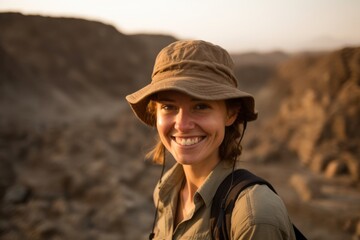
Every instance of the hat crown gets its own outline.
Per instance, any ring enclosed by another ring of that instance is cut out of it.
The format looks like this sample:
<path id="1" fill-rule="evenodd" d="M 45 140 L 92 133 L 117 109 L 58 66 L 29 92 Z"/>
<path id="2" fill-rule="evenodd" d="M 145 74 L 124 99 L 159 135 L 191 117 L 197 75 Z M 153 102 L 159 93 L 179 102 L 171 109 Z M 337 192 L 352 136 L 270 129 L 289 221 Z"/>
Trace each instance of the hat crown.
<path id="1" fill-rule="evenodd" d="M 216 76 L 217 74 L 221 78 L 215 77 L 215 81 L 224 83 L 222 84 L 231 85 L 237 88 L 237 81 L 234 75 L 234 63 L 227 51 L 220 47 L 211 43 L 200 40 L 185 40 L 179 41 L 173 43 L 161 50 L 157 56 L 154 67 L 152 77 L 152 82 L 160 81 L 168 78 L 177 76 L 182 77 L 184 76 L 189 77 L 196 77 L 200 75 L 209 74 L 209 80 L 214 79 L 214 77 L 210 77 L 210 75 Z"/>

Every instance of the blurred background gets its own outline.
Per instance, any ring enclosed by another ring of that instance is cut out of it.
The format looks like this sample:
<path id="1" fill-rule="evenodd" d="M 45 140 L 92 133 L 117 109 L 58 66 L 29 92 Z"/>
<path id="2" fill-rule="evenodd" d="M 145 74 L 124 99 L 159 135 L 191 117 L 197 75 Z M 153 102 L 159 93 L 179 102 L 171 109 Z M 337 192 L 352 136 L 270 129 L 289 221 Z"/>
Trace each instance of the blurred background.
<path id="1" fill-rule="evenodd" d="M 141 124 L 132 113 L 123 97 L 150 82 L 154 59 L 161 48 L 179 39 L 202 39 L 219 45 L 230 51 L 235 63 L 235 71 L 240 83 L 240 88 L 254 94 L 260 119 L 248 125 L 241 164 L 271 182 L 285 202 L 292 220 L 309 239 L 360 239 L 360 94 L 360 2 L 355 0 L 275 1 L 258 0 L 246 1 L 185 0 L 180 2 L 160 0 L 150 1 L 50 1 L 0 0 L 0 239 L 9 240 L 105 239 L 146 239 L 152 227 L 154 209 L 152 199 L 152 192 L 160 173 L 161 168 L 145 160 L 144 156 L 154 143 L 156 131 Z"/>

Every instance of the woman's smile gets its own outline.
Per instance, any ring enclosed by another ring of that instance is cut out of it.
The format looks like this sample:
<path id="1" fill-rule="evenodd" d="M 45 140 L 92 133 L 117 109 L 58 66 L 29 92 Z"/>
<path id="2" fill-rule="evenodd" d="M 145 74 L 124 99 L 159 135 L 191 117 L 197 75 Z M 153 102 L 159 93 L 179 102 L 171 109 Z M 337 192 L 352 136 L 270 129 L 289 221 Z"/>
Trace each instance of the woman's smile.
<path id="1" fill-rule="evenodd" d="M 177 137 L 173 136 L 172 138 L 174 142 L 175 141 L 178 144 L 182 146 L 192 146 L 196 144 L 197 144 L 202 141 L 205 137 Z"/>

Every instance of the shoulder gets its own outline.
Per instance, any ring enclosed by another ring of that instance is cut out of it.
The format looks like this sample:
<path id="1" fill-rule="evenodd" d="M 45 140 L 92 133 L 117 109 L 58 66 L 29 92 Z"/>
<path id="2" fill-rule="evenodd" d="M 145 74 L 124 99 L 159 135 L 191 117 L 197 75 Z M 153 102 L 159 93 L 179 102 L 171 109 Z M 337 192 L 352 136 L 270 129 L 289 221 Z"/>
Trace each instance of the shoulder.
<path id="1" fill-rule="evenodd" d="M 281 198 L 265 185 L 255 185 L 244 190 L 239 196 L 235 204 L 231 220 L 232 224 L 232 231 L 239 235 L 244 234 L 249 231 L 253 234 L 261 234 L 262 233 L 267 235 L 272 234 L 276 237 L 287 236 L 287 237 L 278 239 L 292 239 L 288 237 L 292 235 L 292 226 L 285 206 Z"/>

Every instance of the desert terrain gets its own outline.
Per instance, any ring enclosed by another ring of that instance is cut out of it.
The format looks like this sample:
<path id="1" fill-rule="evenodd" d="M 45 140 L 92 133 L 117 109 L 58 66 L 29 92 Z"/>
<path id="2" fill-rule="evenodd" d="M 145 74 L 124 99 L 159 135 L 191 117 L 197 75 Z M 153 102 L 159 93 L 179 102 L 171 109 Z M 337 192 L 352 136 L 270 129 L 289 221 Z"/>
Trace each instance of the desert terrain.
<path id="1" fill-rule="evenodd" d="M 153 164 L 143 157 L 155 142 L 155 130 L 147 128 L 135 118 L 125 100 L 125 96 L 149 82 L 153 63 L 158 50 L 177 39 L 164 35 L 125 35 L 111 25 L 80 19 L 34 16 L 15 13 L 0 13 L 0 240 L 56 240 L 63 239 L 90 240 L 147 239 L 153 219 L 152 191 L 160 175 L 161 167 Z M 285 202 L 292 220 L 310 240 L 360 239 L 360 89 L 360 45 L 326 52 L 307 52 L 290 54 L 283 52 L 259 53 L 232 53 L 241 88 L 254 94 L 260 119 L 249 125 L 243 142 L 244 150 L 239 163 L 271 182 Z M 167 162 L 168 169 L 174 161 Z"/>

